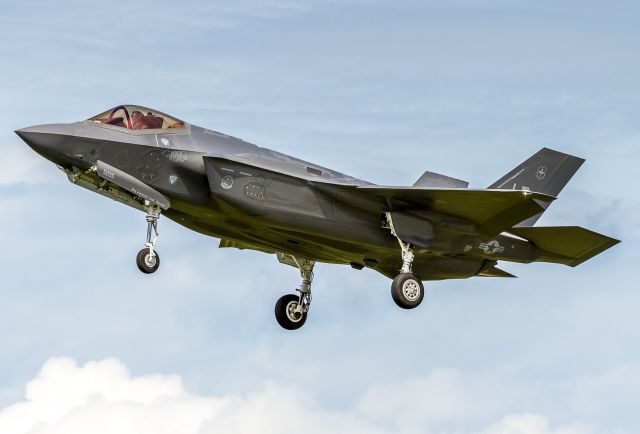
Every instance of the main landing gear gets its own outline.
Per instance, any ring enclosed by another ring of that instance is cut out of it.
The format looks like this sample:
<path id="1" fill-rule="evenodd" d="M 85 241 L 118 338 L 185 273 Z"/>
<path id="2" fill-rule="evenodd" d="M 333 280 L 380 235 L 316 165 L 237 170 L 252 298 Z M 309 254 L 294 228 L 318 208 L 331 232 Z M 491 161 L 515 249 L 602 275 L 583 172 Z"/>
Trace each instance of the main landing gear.
<path id="1" fill-rule="evenodd" d="M 155 243 L 159 234 L 157 228 L 157 223 L 161 213 L 160 207 L 155 206 L 151 206 L 147 203 L 145 210 L 147 211 L 146 220 L 148 224 L 147 233 L 147 240 L 143 249 L 138 252 L 136 259 L 136 264 L 140 271 L 146 274 L 154 273 L 159 268 L 160 262 L 160 258 L 158 252 L 154 250 Z"/>
<path id="2" fill-rule="evenodd" d="M 280 326 L 288 330 L 295 330 L 300 328 L 306 321 L 312 298 L 311 293 L 311 285 L 313 278 L 313 270 L 315 262 L 310 260 L 297 258 L 293 256 L 289 256 L 292 262 L 300 271 L 302 278 L 301 286 L 297 290 L 300 294 L 289 294 L 282 297 L 278 300 L 275 306 L 275 317 Z"/>
<path id="3" fill-rule="evenodd" d="M 404 309 L 412 309 L 420 305 L 424 298 L 424 287 L 421 280 L 412 272 L 412 267 L 414 256 L 411 245 L 401 240 L 398 236 L 393 225 L 391 214 L 387 212 L 385 215 L 387 220 L 388 227 L 393 235 L 397 238 L 401 248 L 402 258 L 403 263 L 399 274 L 393 279 L 391 287 L 391 294 L 394 301 L 398 306 Z"/>

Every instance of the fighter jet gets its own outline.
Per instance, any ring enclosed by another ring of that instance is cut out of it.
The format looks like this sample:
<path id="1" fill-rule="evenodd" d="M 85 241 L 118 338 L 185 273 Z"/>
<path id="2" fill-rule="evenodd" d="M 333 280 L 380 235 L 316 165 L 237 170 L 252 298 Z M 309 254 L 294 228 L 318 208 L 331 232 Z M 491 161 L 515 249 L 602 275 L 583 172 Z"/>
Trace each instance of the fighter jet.
<path id="1" fill-rule="evenodd" d="M 427 171 L 411 186 L 380 186 L 211 130 L 193 125 L 159 111 L 140 106 L 121 105 L 89 119 L 75 123 L 38 125 L 15 131 L 33 150 L 59 167 L 73 183 L 145 212 L 147 225 L 146 243 L 137 255 L 136 264 L 143 273 L 156 273 L 161 261 L 156 247 L 158 218 L 163 215 L 192 230 L 220 239 L 220 247 L 255 250 L 276 255 L 280 262 L 300 269 L 301 283 L 296 293 L 282 296 L 275 305 L 275 318 L 284 329 L 293 330 L 304 325 L 310 308 L 314 265 L 318 262 L 349 265 L 355 269 L 372 268 L 391 279 L 391 297 L 400 308 L 411 309 L 421 304 L 425 295 L 423 281 L 469 278 L 473 276 L 516 277 L 497 267 L 499 260 L 522 263 L 551 262 L 575 267 L 620 241 L 577 226 L 539 227 L 533 225 L 585 160 L 545 147 L 485 189 L 468 188 L 469 182 Z"/>

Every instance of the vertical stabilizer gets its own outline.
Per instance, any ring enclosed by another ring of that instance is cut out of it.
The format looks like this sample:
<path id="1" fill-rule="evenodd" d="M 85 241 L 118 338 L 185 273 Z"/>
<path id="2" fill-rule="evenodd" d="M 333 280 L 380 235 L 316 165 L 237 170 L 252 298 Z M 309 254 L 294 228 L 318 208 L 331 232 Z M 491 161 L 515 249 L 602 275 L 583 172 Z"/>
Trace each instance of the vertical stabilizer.
<path id="1" fill-rule="evenodd" d="M 528 190 L 545 194 L 556 197 L 581 166 L 585 160 L 577 157 L 547 148 L 543 148 L 531 157 L 487 188 L 494 189 L 505 189 Z M 519 226 L 532 226 L 542 214 L 541 213 L 520 223 Z M 549 203 L 541 204 L 545 209 Z"/>

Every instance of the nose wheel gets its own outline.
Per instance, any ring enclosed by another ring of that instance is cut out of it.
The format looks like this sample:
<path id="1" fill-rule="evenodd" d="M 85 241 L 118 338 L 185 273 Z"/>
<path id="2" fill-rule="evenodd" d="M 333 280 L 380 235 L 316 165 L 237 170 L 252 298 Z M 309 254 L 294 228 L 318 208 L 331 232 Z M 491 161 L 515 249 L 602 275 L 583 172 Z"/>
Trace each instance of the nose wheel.
<path id="1" fill-rule="evenodd" d="M 146 220 L 148 224 L 147 231 L 147 237 L 145 247 L 138 252 L 136 259 L 137 266 L 140 271 L 146 274 L 154 273 L 159 268 L 160 262 L 160 258 L 158 253 L 154 248 L 156 242 L 159 234 L 157 229 L 157 225 L 160 214 L 160 209 L 155 206 L 149 206 L 145 209 L 147 210 Z"/>
<path id="2" fill-rule="evenodd" d="M 287 330 L 296 330 L 303 326 L 306 321 L 312 298 L 311 295 L 311 285 L 313 278 L 313 270 L 315 262 L 310 260 L 300 259 L 290 256 L 285 263 L 289 263 L 288 260 L 292 260 L 291 265 L 295 265 L 301 271 L 302 281 L 301 286 L 297 290 L 299 294 L 291 294 L 285 295 L 278 300 L 275 306 L 275 316 L 277 321 L 280 326 Z"/>
<path id="3" fill-rule="evenodd" d="M 157 251 L 153 251 L 153 255 L 148 248 L 144 248 L 139 251 L 136 258 L 136 262 L 138 269 L 142 272 L 146 274 L 150 274 L 155 272 L 159 267 L 160 263 L 160 259 L 159 255 Z"/>

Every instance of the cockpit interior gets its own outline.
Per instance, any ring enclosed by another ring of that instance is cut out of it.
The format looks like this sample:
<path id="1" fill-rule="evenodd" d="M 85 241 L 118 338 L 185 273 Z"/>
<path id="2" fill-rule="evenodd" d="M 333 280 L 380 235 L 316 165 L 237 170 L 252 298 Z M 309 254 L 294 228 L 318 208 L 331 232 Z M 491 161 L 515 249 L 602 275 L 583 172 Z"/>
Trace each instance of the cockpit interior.
<path id="1" fill-rule="evenodd" d="M 121 105 L 116 107 L 91 118 L 88 120 L 98 123 L 114 126 L 131 130 L 162 129 L 181 129 L 185 127 L 184 122 L 157 111 L 145 107 L 128 105 Z"/>

